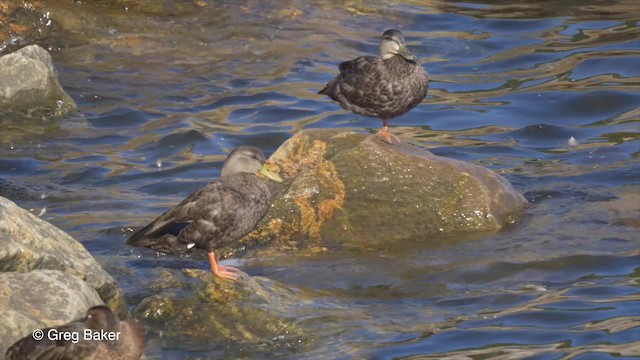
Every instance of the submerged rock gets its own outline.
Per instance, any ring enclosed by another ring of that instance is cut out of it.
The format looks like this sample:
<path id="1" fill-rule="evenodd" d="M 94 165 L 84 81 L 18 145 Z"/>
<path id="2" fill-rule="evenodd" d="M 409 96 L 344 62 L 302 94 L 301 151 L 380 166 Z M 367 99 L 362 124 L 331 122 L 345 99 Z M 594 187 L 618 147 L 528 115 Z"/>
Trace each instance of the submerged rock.
<path id="1" fill-rule="evenodd" d="M 63 89 L 57 79 L 57 72 L 52 63 L 51 57 L 47 51 L 36 45 L 30 45 L 14 52 L 0 57 L 0 108 L 4 111 L 17 111 L 29 115 L 39 114 L 43 113 L 52 116 L 62 116 L 77 110 L 77 105 L 73 100 Z"/>
<path id="2" fill-rule="evenodd" d="M 339 244 L 345 246 L 384 246 L 402 239 L 427 239 L 439 234 L 463 232 L 495 231 L 513 222 L 519 211 L 527 206 L 527 202 L 506 179 L 485 168 L 468 163 L 435 155 L 425 150 L 406 143 L 394 147 L 382 142 L 374 136 L 340 130 L 317 129 L 304 131 L 289 139 L 272 155 L 270 162 L 285 180 L 285 189 L 273 189 L 280 194 L 275 196 L 272 208 L 256 229 L 242 240 L 244 249 L 255 247 L 257 243 L 269 243 L 269 249 L 279 248 L 322 247 L 328 244 Z M 226 252 L 243 251 L 243 247 L 231 249 Z"/>
<path id="3" fill-rule="evenodd" d="M 123 310 L 122 296 L 120 291 L 112 277 L 104 271 L 83 245 L 69 235 L 21 208 L 14 203 L 0 196 L 0 272 L 19 272 L 24 273 L 39 269 L 45 269 L 58 270 L 83 280 L 92 288 L 95 289 L 104 303 L 115 311 Z"/>
<path id="4" fill-rule="evenodd" d="M 80 278 L 61 271 L 53 270 L 35 270 L 28 273 L 0 273 L 0 317 L 2 321 L 0 328 L 0 359 L 4 356 L 6 349 L 18 340 L 30 334 L 36 329 L 60 325 L 77 319 L 83 316 L 87 309 L 93 306 L 103 304 L 96 291 Z"/>
<path id="5" fill-rule="evenodd" d="M 239 341 L 243 343 L 268 344 L 276 347 L 280 344 L 299 343 L 303 337 L 303 330 L 297 324 L 293 309 L 301 307 L 300 300 L 288 289 L 276 282 L 262 277 L 251 277 L 241 272 L 240 280 L 232 281 L 216 278 L 208 271 L 192 269 L 172 270 L 164 269 L 157 273 L 149 287 L 158 293 L 141 301 L 136 310 L 136 317 L 144 322 L 151 333 L 161 334 L 160 341 L 163 347 L 184 347 L 186 341 L 189 347 L 200 347 Z"/>

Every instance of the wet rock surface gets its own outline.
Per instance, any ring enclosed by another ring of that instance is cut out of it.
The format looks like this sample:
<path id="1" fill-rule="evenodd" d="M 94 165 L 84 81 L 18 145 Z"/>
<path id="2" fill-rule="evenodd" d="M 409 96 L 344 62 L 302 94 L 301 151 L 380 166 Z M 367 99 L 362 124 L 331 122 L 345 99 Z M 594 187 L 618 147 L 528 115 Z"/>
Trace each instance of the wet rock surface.
<path id="1" fill-rule="evenodd" d="M 285 180 L 285 186 L 272 189 L 280 194 L 275 196 L 272 208 L 255 231 L 246 236 L 236 249 L 251 248 L 257 242 L 277 248 L 321 247 L 330 244 L 349 246 L 377 247 L 405 239 L 426 239 L 437 234 L 490 231 L 498 230 L 512 223 L 528 203 L 505 178 L 483 167 L 439 156 L 407 143 L 392 147 L 373 136 L 341 130 L 306 130 L 295 135 L 281 146 L 272 156 L 270 161 Z"/>
<path id="2" fill-rule="evenodd" d="M 304 331 L 296 322 L 294 310 L 303 307 L 303 302 L 293 291 L 278 283 L 263 277 L 252 277 L 242 272 L 239 280 L 233 281 L 215 278 L 210 272 L 196 269 L 157 269 L 148 288 L 156 294 L 145 298 L 140 302 L 135 311 L 136 318 L 144 322 L 150 332 L 156 335 L 161 334 L 160 342 L 162 347 L 183 346 L 186 341 L 199 347 L 230 342 L 252 343 L 257 345 L 269 343 L 269 346 L 288 346 L 287 344 L 302 342 L 306 337 Z"/>
<path id="3" fill-rule="evenodd" d="M 39 269 L 58 270 L 83 280 L 97 292 L 106 305 L 119 312 L 122 308 L 122 295 L 113 278 L 106 272 L 101 267 L 83 245 L 64 232 L 50 224 L 36 217 L 7 199 L 0 197 L 0 253 L 0 271 L 26 273 Z"/>
<path id="4" fill-rule="evenodd" d="M 39 114 L 45 114 L 51 116 L 63 116 L 78 109 L 73 99 L 62 88 L 57 78 L 57 72 L 47 51 L 36 45 L 30 45 L 14 52 L 0 57 L 0 107 L 4 112 L 11 111 L 17 111 L 29 116 Z"/>

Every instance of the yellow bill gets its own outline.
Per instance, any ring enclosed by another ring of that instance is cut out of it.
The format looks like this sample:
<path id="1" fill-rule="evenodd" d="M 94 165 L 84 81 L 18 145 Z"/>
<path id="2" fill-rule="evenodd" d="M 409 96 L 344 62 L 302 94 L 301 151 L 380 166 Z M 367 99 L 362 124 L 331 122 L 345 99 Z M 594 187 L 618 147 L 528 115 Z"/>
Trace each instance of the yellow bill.
<path id="1" fill-rule="evenodd" d="M 260 173 L 266 177 L 271 180 L 279 183 L 283 182 L 282 178 L 277 174 L 271 171 L 266 163 L 265 163 L 260 171 Z"/>

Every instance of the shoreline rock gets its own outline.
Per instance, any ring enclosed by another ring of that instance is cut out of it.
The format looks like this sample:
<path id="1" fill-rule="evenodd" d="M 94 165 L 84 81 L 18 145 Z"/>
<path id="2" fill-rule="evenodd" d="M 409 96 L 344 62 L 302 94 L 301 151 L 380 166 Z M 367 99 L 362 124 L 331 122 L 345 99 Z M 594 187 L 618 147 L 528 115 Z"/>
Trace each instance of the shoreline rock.
<path id="1" fill-rule="evenodd" d="M 3 320 L 3 325 L 0 331 L 0 355 L 4 355 L 6 348 L 35 329 L 60 325 L 78 319 L 90 307 L 104 303 L 119 314 L 126 314 L 123 297 L 113 278 L 100 266 L 83 245 L 61 230 L 31 214 L 6 198 L 0 197 L 0 316 Z"/>
<path id="2" fill-rule="evenodd" d="M 25 273 L 37 269 L 45 269 L 58 270 L 81 278 L 98 293 L 105 304 L 115 311 L 122 309 L 122 295 L 113 278 L 104 270 L 82 244 L 63 231 L 19 207 L 14 203 L 7 199 L 0 197 L 0 261 L 0 272 L 20 272 Z"/>
<path id="3" fill-rule="evenodd" d="M 0 359 L 3 359 L 6 349 L 18 340 L 30 334 L 36 329 L 62 325 L 83 316 L 88 308 L 102 304 L 102 301 L 96 292 L 84 281 L 79 277 L 57 270 L 37 269 L 27 273 L 11 272 L 0 273 L 0 315 L 3 325 L 0 329 Z"/>

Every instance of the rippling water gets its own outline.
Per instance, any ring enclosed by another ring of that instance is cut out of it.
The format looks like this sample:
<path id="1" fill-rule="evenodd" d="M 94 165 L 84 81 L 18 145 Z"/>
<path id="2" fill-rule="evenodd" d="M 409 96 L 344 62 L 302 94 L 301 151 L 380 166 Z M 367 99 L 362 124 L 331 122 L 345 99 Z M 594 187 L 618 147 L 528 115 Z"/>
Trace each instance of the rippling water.
<path id="1" fill-rule="evenodd" d="M 340 251 L 312 256 L 291 254 L 248 262 L 244 269 L 254 275 L 265 275 L 307 294 L 323 310 L 298 320 L 317 331 L 313 346 L 252 347 L 248 344 L 224 344 L 197 351 L 187 345 L 167 349 L 152 342 L 159 335 L 151 333 L 150 354 L 169 359 L 186 357 L 395 358 L 607 359 L 640 357 L 639 218 L 640 6 L 637 1 L 450 2 L 446 1 L 153 1 L 73 2 L 57 0 L 45 4 L 55 20 L 53 35 L 42 42 L 50 48 L 63 85 L 79 104 L 79 113 L 63 120 L 4 118 L 0 144 L 0 194 L 10 198 L 44 218 L 75 236 L 107 267 L 131 256 L 123 237 L 124 228 L 142 225 L 218 174 L 224 155 L 236 145 L 251 144 L 271 152 L 300 129 L 340 127 L 375 132 L 381 121 L 350 114 L 315 92 L 335 75 L 338 62 L 377 51 L 379 35 L 387 28 L 401 28 L 412 51 L 421 57 L 431 76 L 429 98 L 409 113 L 392 121 L 392 132 L 440 155 L 484 165 L 506 176 L 533 203 L 524 222 L 500 233 L 424 239 L 394 244 L 379 252 Z M 126 295 L 139 295 L 133 280 L 117 274 Z M 75 16 L 62 16 L 71 8 Z"/>

